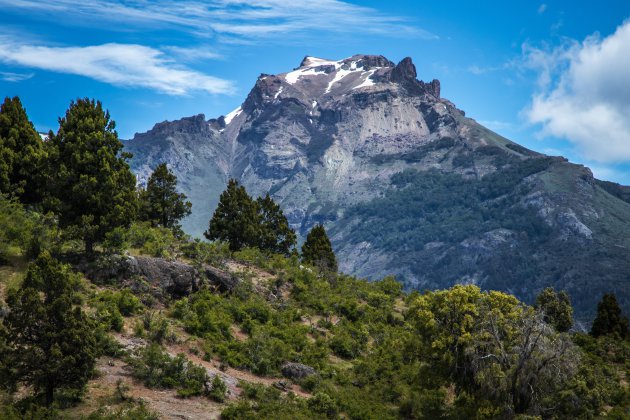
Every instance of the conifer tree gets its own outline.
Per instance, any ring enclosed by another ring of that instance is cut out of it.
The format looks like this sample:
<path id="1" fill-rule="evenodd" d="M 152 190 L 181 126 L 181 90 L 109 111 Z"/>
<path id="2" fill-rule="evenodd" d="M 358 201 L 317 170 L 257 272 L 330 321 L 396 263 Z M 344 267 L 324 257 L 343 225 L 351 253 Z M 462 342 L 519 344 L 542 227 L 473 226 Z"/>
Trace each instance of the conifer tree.
<path id="1" fill-rule="evenodd" d="M 67 267 L 55 260 L 47 253 L 43 253 L 35 262 L 30 265 L 25 279 L 20 288 L 9 293 L 7 300 L 9 308 L 8 315 L 3 319 L 2 338 L 2 373 L 3 385 L 13 390 L 22 385 L 30 386 L 36 394 L 43 395 L 46 405 L 50 406 L 53 402 L 55 390 L 62 388 L 81 390 L 90 378 L 95 364 L 96 350 L 96 342 L 93 323 L 75 303 L 74 280 Z"/>
<path id="2" fill-rule="evenodd" d="M 259 197 L 257 201 L 260 218 L 261 229 L 259 244 L 259 249 L 282 254 L 289 255 L 296 242 L 296 234 L 290 227 L 287 220 L 278 204 L 267 194 L 264 198 Z"/>
<path id="3" fill-rule="evenodd" d="M 621 309 L 614 294 L 604 294 L 601 301 L 598 304 L 597 311 L 597 315 L 592 325 L 591 334 L 593 337 L 597 337 L 605 335 L 612 335 L 620 338 L 625 339 L 630 337 L 629 322 L 627 317 L 622 314 Z"/>
<path id="4" fill-rule="evenodd" d="M 115 130 L 115 122 L 110 119 L 109 111 L 104 111 L 100 102 L 85 98 L 72 102 L 64 117 L 59 120 L 60 126 L 58 132 L 49 141 L 52 158 L 55 194 L 56 202 L 53 204 L 59 215 L 59 223 L 62 228 L 68 228 L 84 241 L 87 252 L 91 252 L 95 243 L 101 241 L 107 233 L 115 228 L 129 225 L 135 216 L 137 205 L 135 178 L 127 162 L 130 155 L 122 152 L 123 146 Z"/>
<path id="5" fill-rule="evenodd" d="M 260 220 L 257 203 L 248 195 L 244 187 L 240 185 L 236 179 L 230 179 L 226 190 L 221 194 L 218 205 L 209 224 L 209 229 L 203 234 L 208 240 L 220 240 L 228 242 L 231 250 L 236 251 L 246 247 L 253 247 L 258 245 L 260 234 Z"/>
<path id="6" fill-rule="evenodd" d="M 0 193 L 11 194 L 25 204 L 32 204 L 40 201 L 40 186 L 43 178 L 41 165 L 44 161 L 45 154 L 42 140 L 29 119 L 18 97 L 10 98 L 6 97 L 0 108 Z"/>
<path id="7" fill-rule="evenodd" d="M 549 287 L 543 290 L 536 298 L 536 307 L 544 313 L 544 321 L 551 325 L 559 332 L 567 332 L 573 326 L 573 309 L 568 295 L 566 291 L 556 292 L 553 288 Z"/>
<path id="8" fill-rule="evenodd" d="M 329 271 L 336 272 L 338 267 L 336 257 L 332 248 L 331 243 L 326 233 L 324 226 L 320 224 L 314 226 L 308 234 L 305 242 L 302 247 L 302 259 L 304 262 Z"/>
<path id="9" fill-rule="evenodd" d="M 141 219 L 149 221 L 155 226 L 159 226 L 175 230 L 180 231 L 179 221 L 190 214 L 192 205 L 187 199 L 185 194 L 177 192 L 177 177 L 170 171 L 165 163 L 161 163 L 156 168 L 148 180 L 146 190 L 141 192 L 141 201 L 140 205 Z"/>

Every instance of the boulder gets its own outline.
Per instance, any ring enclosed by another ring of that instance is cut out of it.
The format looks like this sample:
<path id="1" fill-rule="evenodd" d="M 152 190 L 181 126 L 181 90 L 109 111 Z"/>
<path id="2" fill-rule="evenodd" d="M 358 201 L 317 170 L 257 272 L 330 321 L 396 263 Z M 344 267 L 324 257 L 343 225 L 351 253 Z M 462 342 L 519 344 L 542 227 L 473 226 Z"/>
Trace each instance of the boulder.
<path id="1" fill-rule="evenodd" d="M 218 287 L 220 291 L 227 292 L 232 291 L 242 280 L 228 272 L 224 271 L 208 265 L 204 265 L 203 268 L 206 277 L 210 283 Z"/>
<path id="2" fill-rule="evenodd" d="M 287 362 L 282 366 L 281 371 L 283 375 L 287 378 L 294 380 L 299 380 L 317 373 L 313 367 L 299 363 L 291 362 Z"/>
<path id="3" fill-rule="evenodd" d="M 176 261 L 170 261 L 162 258 L 146 257 L 136 257 L 121 255 L 105 255 L 90 263 L 83 262 L 78 265 L 77 269 L 85 273 L 86 277 L 96 283 L 124 282 L 138 277 L 153 286 L 174 297 L 183 297 L 199 289 L 201 278 L 198 271 L 190 265 Z"/>

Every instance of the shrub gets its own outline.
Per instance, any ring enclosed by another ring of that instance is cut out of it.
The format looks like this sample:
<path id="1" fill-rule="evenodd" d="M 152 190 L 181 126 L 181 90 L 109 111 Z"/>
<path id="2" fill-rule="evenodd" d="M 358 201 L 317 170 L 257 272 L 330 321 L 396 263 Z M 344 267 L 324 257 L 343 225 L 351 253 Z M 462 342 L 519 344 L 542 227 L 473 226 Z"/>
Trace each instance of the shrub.
<path id="1" fill-rule="evenodd" d="M 130 361 L 133 376 L 142 381 L 148 388 L 175 388 L 180 396 L 185 397 L 197 395 L 202 395 L 205 391 L 205 384 L 209 379 L 205 369 L 192 363 L 186 359 L 185 355 L 179 354 L 174 358 L 168 355 L 159 345 L 151 344 L 140 351 L 138 357 L 132 358 Z"/>
<path id="2" fill-rule="evenodd" d="M 210 390 L 208 395 L 212 399 L 218 402 L 224 402 L 226 399 L 227 391 L 227 387 L 223 380 L 222 380 L 217 373 L 213 378 L 211 384 Z"/>

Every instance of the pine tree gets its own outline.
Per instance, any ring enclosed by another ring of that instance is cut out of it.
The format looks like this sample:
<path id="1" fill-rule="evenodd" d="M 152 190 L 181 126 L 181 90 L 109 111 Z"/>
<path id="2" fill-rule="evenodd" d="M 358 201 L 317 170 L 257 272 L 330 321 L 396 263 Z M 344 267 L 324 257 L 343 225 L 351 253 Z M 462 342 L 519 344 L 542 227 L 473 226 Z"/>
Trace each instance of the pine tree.
<path id="1" fill-rule="evenodd" d="M 40 187 L 43 180 L 41 166 L 44 161 L 45 154 L 42 140 L 29 119 L 18 97 L 10 98 L 6 97 L 0 108 L 0 193 L 11 194 L 25 204 L 32 204 L 40 201 Z"/>
<path id="2" fill-rule="evenodd" d="M 326 233 L 324 226 L 319 224 L 314 226 L 308 234 L 305 242 L 302 247 L 302 260 L 306 263 L 310 264 L 325 270 L 336 272 L 338 267 L 336 257 L 332 248 L 331 243 Z"/>
<path id="3" fill-rule="evenodd" d="M 180 220 L 191 213 L 192 204 L 186 200 L 186 195 L 177 192 L 177 178 L 168 168 L 165 162 L 158 165 L 148 180 L 146 190 L 141 192 L 141 219 L 149 221 L 155 226 L 159 226 L 172 229 L 178 232 L 182 229 L 179 223 Z"/>
<path id="4" fill-rule="evenodd" d="M 573 326 L 573 309 L 568 295 L 565 291 L 557 292 L 552 288 L 548 287 L 543 290 L 536 298 L 536 307 L 544 313 L 544 321 L 551 325 L 559 332 L 567 332 Z"/>
<path id="5" fill-rule="evenodd" d="M 87 252 L 91 252 L 95 243 L 101 241 L 107 233 L 115 228 L 129 225 L 135 216 L 137 205 L 135 186 L 135 177 L 131 171 L 127 162 L 130 155 L 122 152 L 123 146 L 115 130 L 115 122 L 110 119 L 109 112 L 103 110 L 101 103 L 85 98 L 72 102 L 64 117 L 59 120 L 60 126 L 58 132 L 49 141 L 52 158 L 55 195 L 56 201 L 54 205 L 59 216 L 59 223 L 62 228 L 68 228 L 84 241 Z"/>
<path id="6" fill-rule="evenodd" d="M 260 217 L 261 229 L 259 244 L 259 249 L 282 254 L 289 255 L 296 242 L 296 234 L 290 227 L 281 207 L 272 200 L 268 193 L 264 198 L 260 197 L 257 200 Z"/>
<path id="7" fill-rule="evenodd" d="M 3 372 L 0 372 L 5 386 L 14 391 L 20 385 L 31 386 L 35 394 L 43 394 L 47 407 L 52 404 L 55 391 L 59 388 L 81 390 L 89 379 L 95 366 L 96 342 L 93 323 L 75 303 L 75 282 L 67 267 L 55 260 L 48 253 L 44 253 L 29 267 L 25 280 L 20 288 L 9 293 L 7 300 L 9 308 L 8 315 L 3 319 L 2 339 L 3 345 L 2 362 Z"/>
<path id="8" fill-rule="evenodd" d="M 218 205 L 209 224 L 209 228 L 203 235 L 210 240 L 220 240 L 228 242 L 229 246 L 232 251 L 240 250 L 245 247 L 254 247 L 258 245 L 260 234 L 260 217 L 258 211 L 258 205 L 247 193 L 244 187 L 240 185 L 236 179 L 230 179 L 226 190 L 221 194 Z"/>
<path id="9" fill-rule="evenodd" d="M 614 294 L 604 294 L 601 301 L 598 304 L 597 311 L 597 315 L 593 323 L 591 330 L 591 334 L 593 337 L 597 337 L 605 335 L 612 335 L 620 338 L 625 339 L 630 337 L 629 323 L 628 318 L 623 315 Z"/>

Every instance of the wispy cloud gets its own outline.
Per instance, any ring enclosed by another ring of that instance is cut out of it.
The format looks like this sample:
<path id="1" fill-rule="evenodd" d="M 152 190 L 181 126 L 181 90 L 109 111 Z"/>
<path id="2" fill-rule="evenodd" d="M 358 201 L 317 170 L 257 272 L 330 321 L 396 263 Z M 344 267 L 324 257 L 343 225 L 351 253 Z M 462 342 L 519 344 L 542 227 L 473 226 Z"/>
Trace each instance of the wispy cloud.
<path id="1" fill-rule="evenodd" d="M 24 73 L 4 72 L 0 72 L 0 79 L 4 81 L 11 82 L 20 82 L 31 78 L 35 75 L 32 73 Z"/>
<path id="2" fill-rule="evenodd" d="M 483 75 L 489 73 L 498 71 L 503 70 L 509 67 L 510 63 L 506 63 L 501 65 L 495 66 L 484 66 L 484 67 L 476 65 L 472 65 L 467 68 L 468 72 L 474 75 Z"/>
<path id="3" fill-rule="evenodd" d="M 494 131 L 513 131 L 517 129 L 514 123 L 504 121 L 492 120 L 480 120 L 479 123 L 488 128 Z"/>
<path id="4" fill-rule="evenodd" d="M 122 29 L 129 29 L 121 23 L 131 23 L 153 28 L 160 25 L 191 32 L 198 36 L 229 36 L 247 39 L 266 39 L 285 34 L 302 34 L 315 31 L 319 33 L 349 33 L 358 32 L 392 36 L 410 35 L 427 39 L 437 39 L 436 35 L 414 26 L 403 17 L 384 15 L 374 8 L 356 5 L 340 0 L 297 1 L 293 0 L 216 0 L 205 1 L 189 0 L 158 0 L 154 1 L 138 0 L 119 1 L 109 0 L 0 0 L 0 6 L 9 9 L 22 9 L 48 16 L 63 16 L 67 23 L 91 22 L 91 24 L 107 23 L 110 30 L 116 30 L 114 23 Z"/>
<path id="5" fill-rule="evenodd" d="M 538 7 L 537 12 L 539 14 L 543 14 L 547 9 L 547 4 L 543 3 Z"/>
<path id="6" fill-rule="evenodd" d="M 233 89 L 232 83 L 228 81 L 201 73 L 175 63 L 160 50 L 140 45 L 111 43 L 100 45 L 81 47 L 53 47 L 37 45 L 21 45 L 14 40 L 0 38 L 0 62 L 32 68 L 83 76 L 114 85 L 132 87 L 144 87 L 171 95 L 184 95 L 194 91 L 202 91 L 210 93 L 231 93 Z"/>
<path id="7" fill-rule="evenodd" d="M 170 55 L 183 61 L 196 61 L 220 59 L 223 56 L 217 52 L 211 46 L 193 47 L 165 46 L 160 49 L 170 54 Z"/>
<path id="8" fill-rule="evenodd" d="M 589 37 L 582 42 L 571 41 L 559 47 L 549 49 L 526 46 L 524 52 L 526 65 L 536 70 L 539 75 L 539 90 L 533 95 L 531 104 L 524 112 L 529 122 L 542 125 L 542 135 L 549 135 L 567 139 L 576 145 L 585 158 L 601 162 L 630 162 L 630 85 L 627 80 L 630 69 L 630 20 L 617 28 L 616 32 L 604 39 L 597 35 Z"/>

